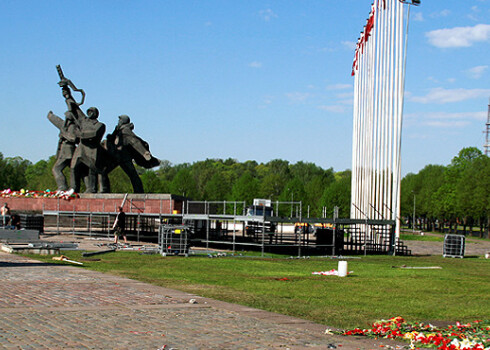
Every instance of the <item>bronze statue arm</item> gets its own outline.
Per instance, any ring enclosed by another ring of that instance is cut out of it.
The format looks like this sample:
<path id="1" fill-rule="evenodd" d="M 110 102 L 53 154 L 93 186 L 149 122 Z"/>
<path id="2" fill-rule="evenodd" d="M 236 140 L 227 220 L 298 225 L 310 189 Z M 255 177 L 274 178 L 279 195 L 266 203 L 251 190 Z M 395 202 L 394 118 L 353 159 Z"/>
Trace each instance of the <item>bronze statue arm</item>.
<path id="1" fill-rule="evenodd" d="M 57 116 L 51 111 L 49 111 L 47 117 L 50 122 L 59 129 L 61 130 L 63 127 L 64 123 L 63 119 Z"/>
<path id="2" fill-rule="evenodd" d="M 136 139 L 134 140 L 132 140 L 131 145 L 134 149 L 136 151 L 143 156 L 144 159 L 148 161 L 152 158 L 152 156 L 149 150 L 146 149 L 141 141 L 142 140 Z"/>
<path id="3" fill-rule="evenodd" d="M 60 129 L 60 133 L 64 139 L 65 138 L 68 141 L 74 143 L 76 142 L 77 138 L 75 128 L 76 130 L 76 126 L 73 124 L 71 124 L 66 127 L 62 127 L 64 128 Z"/>
<path id="4" fill-rule="evenodd" d="M 79 92 L 81 93 L 82 97 L 81 101 L 82 102 L 78 103 L 73 99 L 74 103 L 78 106 L 82 105 L 84 103 L 85 97 L 85 93 L 83 89 L 79 89 L 75 86 L 73 82 L 65 77 L 61 67 L 62 66 L 58 65 L 56 67 L 58 74 L 60 78 L 60 82 L 58 83 L 61 87 L 68 86 L 74 91 Z"/>

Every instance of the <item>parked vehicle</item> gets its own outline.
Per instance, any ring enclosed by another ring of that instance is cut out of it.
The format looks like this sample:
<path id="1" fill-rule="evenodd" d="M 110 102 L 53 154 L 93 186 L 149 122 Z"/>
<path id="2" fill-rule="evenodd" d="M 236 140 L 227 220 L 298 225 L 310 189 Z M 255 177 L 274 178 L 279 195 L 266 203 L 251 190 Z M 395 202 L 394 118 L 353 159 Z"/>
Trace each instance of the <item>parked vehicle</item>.
<path id="1" fill-rule="evenodd" d="M 254 199 L 253 205 L 248 207 L 247 210 L 246 215 L 248 218 L 245 224 L 245 234 L 254 236 L 260 233 L 265 232 L 269 234 L 274 233 L 276 228 L 274 223 L 263 220 L 267 217 L 271 217 L 275 215 L 271 204 L 271 200 L 265 199 Z"/>
<path id="2" fill-rule="evenodd" d="M 333 225 L 329 223 L 314 223 L 316 224 L 305 223 L 299 222 L 301 223 L 295 223 L 294 232 L 298 234 L 298 233 L 303 234 L 308 234 L 312 233 L 316 234 L 316 233 L 318 229 L 331 228 L 333 227 Z"/>

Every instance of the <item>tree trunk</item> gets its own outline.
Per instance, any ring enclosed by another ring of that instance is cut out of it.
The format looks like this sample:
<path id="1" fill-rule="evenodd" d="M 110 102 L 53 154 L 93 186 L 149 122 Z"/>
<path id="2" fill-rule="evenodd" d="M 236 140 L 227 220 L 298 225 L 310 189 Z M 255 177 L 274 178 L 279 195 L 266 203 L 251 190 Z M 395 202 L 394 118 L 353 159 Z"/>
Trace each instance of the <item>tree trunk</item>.
<path id="1" fill-rule="evenodd" d="M 490 216 L 488 216 L 487 219 L 487 228 L 486 226 L 487 234 L 487 238 L 490 239 Z"/>
<path id="2" fill-rule="evenodd" d="M 480 231 L 479 236 L 481 238 L 483 238 L 484 224 L 484 222 L 481 217 L 479 220 Z"/>

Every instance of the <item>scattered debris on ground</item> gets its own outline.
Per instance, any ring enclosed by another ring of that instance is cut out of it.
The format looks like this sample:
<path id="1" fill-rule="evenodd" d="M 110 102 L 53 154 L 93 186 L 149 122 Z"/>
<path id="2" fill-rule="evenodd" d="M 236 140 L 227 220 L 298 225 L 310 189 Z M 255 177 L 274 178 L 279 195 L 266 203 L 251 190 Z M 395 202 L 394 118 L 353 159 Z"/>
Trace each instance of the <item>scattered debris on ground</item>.
<path id="1" fill-rule="evenodd" d="M 339 274 L 339 272 L 335 269 L 333 269 L 328 271 L 312 272 L 313 276 L 314 275 L 333 276 L 338 276 Z M 350 271 L 346 273 L 349 275 L 354 273 L 354 271 Z"/>
<path id="2" fill-rule="evenodd" d="M 438 266 L 409 266 L 403 265 L 401 266 L 392 266 L 392 268 L 412 269 L 442 269 L 442 267 Z"/>
<path id="3" fill-rule="evenodd" d="M 71 263 L 81 265 L 84 263 L 68 259 L 66 256 L 62 255 L 58 257 L 53 257 L 52 260 L 62 261 Z"/>

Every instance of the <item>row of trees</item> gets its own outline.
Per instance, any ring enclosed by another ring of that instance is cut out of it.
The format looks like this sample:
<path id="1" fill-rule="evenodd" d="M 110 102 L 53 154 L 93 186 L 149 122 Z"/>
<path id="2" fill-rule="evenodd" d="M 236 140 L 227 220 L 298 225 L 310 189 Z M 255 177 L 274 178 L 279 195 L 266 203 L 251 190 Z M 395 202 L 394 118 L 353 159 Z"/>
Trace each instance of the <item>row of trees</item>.
<path id="1" fill-rule="evenodd" d="M 239 162 L 233 159 L 207 159 L 190 164 L 186 163 L 174 165 L 167 161 L 162 161 L 161 166 L 155 170 L 138 169 L 147 193 L 170 193 L 187 197 L 197 200 L 220 201 L 246 201 L 249 205 L 254 198 L 265 198 L 285 202 L 302 202 L 304 217 L 307 209 L 311 217 L 321 217 L 325 207 L 328 216 L 332 215 L 334 206 L 339 207 L 339 217 L 350 217 L 350 193 L 351 175 L 350 171 L 334 172 L 332 168 L 324 169 L 314 164 L 302 161 L 292 164 L 287 161 L 276 159 L 264 164 L 253 161 Z M 484 155 L 476 148 L 471 147 L 462 149 L 448 166 L 436 165 L 428 165 L 417 174 L 410 173 L 402 179 L 402 217 L 413 218 L 415 203 L 416 216 L 424 221 L 425 229 L 432 229 L 437 223 L 441 223 L 488 226 L 490 213 L 490 158 Z M 39 190 L 53 189 L 57 186 L 50 171 L 55 161 L 54 156 L 47 160 L 42 160 L 34 164 L 19 157 L 5 159 L 0 152 L 0 188 Z M 128 178 L 121 169 L 117 169 L 110 174 L 112 191 L 122 193 L 133 192 Z"/>
<path id="2" fill-rule="evenodd" d="M 329 208 L 328 213 L 332 213 L 334 207 L 339 206 L 339 216 L 348 217 L 350 209 L 350 171 L 334 172 L 332 168 L 324 169 L 312 163 L 300 162 L 292 164 L 284 160 L 273 160 L 267 163 L 258 163 L 254 161 L 239 162 L 233 159 L 208 159 L 191 164 L 187 163 L 174 165 L 164 160 L 156 171 L 138 168 L 146 193 L 170 193 L 198 200 L 217 201 L 245 201 L 250 205 L 254 198 L 268 198 L 274 201 L 295 202 L 302 201 L 303 216 L 309 208 L 310 216 L 321 217 L 323 207 Z M 10 188 L 15 191 L 24 188 L 30 190 L 43 191 L 47 189 L 57 189 L 51 170 L 55 160 L 54 156 L 47 160 L 42 160 L 34 164 L 21 158 L 3 158 L 0 152 L 0 169 L 2 176 L 0 180 L 0 188 Z M 112 192 L 121 193 L 132 193 L 132 186 L 124 172 L 119 168 L 109 174 Z M 70 176 L 67 170 L 66 176 Z"/>
<path id="3" fill-rule="evenodd" d="M 482 233 L 490 224 L 490 158 L 486 156 L 477 148 L 471 147 L 461 150 L 448 166 L 428 165 L 416 174 L 408 174 L 402 180 L 402 206 L 402 215 L 409 217 L 413 216 L 414 210 L 421 221 L 422 228 L 429 230 L 446 225 L 450 227 L 462 226 L 466 232 L 467 227 L 479 226 Z"/>

